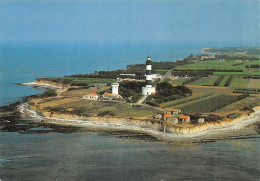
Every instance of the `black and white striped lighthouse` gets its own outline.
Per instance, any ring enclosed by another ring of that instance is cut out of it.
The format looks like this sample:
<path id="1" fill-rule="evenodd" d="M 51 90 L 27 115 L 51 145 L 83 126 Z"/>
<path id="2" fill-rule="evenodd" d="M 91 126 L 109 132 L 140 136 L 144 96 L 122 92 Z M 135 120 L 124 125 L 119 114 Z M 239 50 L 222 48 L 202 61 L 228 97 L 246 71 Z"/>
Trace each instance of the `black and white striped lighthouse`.
<path id="1" fill-rule="evenodd" d="M 142 90 L 142 94 L 145 95 L 150 95 L 154 93 L 155 93 L 155 87 L 152 87 L 152 62 L 150 56 L 148 56 L 146 62 L 146 87 L 143 87 Z"/>
<path id="2" fill-rule="evenodd" d="M 148 56 L 146 62 L 146 87 L 152 87 L 152 62 L 150 58 L 150 56 Z"/>

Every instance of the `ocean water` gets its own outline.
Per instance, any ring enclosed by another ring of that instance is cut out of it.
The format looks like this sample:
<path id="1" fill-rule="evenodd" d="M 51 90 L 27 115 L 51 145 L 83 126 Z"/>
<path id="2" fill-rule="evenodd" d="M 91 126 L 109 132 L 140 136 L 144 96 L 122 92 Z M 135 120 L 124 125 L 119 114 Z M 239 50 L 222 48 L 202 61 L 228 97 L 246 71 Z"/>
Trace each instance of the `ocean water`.
<path id="1" fill-rule="evenodd" d="M 250 138 L 243 137 L 231 140 L 191 145 L 177 145 L 157 141 L 146 135 L 142 136 L 133 136 L 125 138 L 126 133 L 121 133 L 117 135 L 80 128 L 50 125 L 34 123 L 17 115 L 0 116 L 0 180 L 74 180 L 150 180 L 154 181 L 165 180 L 250 180 L 259 180 L 260 171 L 259 166 L 260 161 L 259 152 L 259 135 L 255 135 Z M 0 49 L 0 105 L 5 105 L 17 101 L 23 96 L 41 93 L 45 90 L 15 85 L 14 83 L 30 82 L 38 77 L 67 75 L 81 73 L 90 73 L 96 70 L 111 70 L 125 68 L 127 64 L 144 63 L 148 54 L 152 57 L 153 61 L 171 61 L 186 57 L 190 54 L 198 54 L 202 46 L 193 45 L 149 44 L 56 44 L 1 44 Z"/>
<path id="2" fill-rule="evenodd" d="M 192 45 L 156 44 L 108 44 L 89 43 L 91 44 L 72 44 L 50 43 L 52 44 L 36 43 L 14 44 L 10 43 L 8 44 L 0 44 L 0 105 L 6 105 L 15 101 L 23 96 L 35 94 L 43 92 L 43 90 L 36 89 L 28 87 L 15 85 L 14 83 L 30 82 L 39 77 L 45 77 L 60 76 L 84 73 L 91 73 L 95 71 L 106 70 L 113 70 L 125 68 L 128 64 L 144 63 L 148 54 L 151 56 L 153 61 L 174 61 L 178 59 L 186 57 L 192 53 L 197 54 L 201 50 L 202 46 Z"/>

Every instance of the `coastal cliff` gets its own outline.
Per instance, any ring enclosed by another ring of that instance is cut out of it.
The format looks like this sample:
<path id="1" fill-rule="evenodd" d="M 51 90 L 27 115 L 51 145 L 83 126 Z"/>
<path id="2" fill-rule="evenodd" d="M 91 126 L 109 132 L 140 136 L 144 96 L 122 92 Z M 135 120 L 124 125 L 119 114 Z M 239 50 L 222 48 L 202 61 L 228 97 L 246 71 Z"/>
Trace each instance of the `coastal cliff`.
<path id="1" fill-rule="evenodd" d="M 37 78 L 39 79 L 35 79 L 34 82 L 34 83 L 38 84 L 42 85 L 40 84 L 45 85 L 43 84 L 47 85 L 51 85 L 57 87 L 63 87 L 67 86 L 67 85 L 63 83 L 59 83 L 51 81 L 49 81 L 45 79 Z"/>
<path id="2" fill-rule="evenodd" d="M 231 131 L 239 129 L 256 122 L 260 121 L 260 107 L 255 107 L 254 112 L 249 115 L 242 115 L 235 119 L 228 119 L 220 120 L 216 122 L 208 122 L 200 124 L 189 124 L 185 125 L 171 124 L 162 121 L 160 122 L 156 122 L 152 120 L 146 119 L 139 119 L 119 117 L 106 116 L 102 117 L 96 116 L 91 116 L 89 117 L 63 113 L 44 111 L 46 110 L 40 110 L 34 105 L 29 105 L 26 103 L 20 106 L 20 111 L 30 117 L 38 118 L 40 120 L 51 123 L 60 124 L 83 126 L 90 126 L 117 129 L 124 129 L 145 131 L 154 135 L 167 137 L 168 138 L 176 138 L 176 135 L 183 137 L 190 137 L 207 134 L 213 131 L 221 131 L 221 129 L 226 129 Z"/>

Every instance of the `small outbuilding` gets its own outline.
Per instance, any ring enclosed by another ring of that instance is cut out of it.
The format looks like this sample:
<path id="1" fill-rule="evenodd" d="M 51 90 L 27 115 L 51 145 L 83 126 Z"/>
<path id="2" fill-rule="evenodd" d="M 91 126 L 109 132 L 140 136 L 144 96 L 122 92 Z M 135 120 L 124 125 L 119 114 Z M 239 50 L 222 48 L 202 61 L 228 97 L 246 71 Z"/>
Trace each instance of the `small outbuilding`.
<path id="1" fill-rule="evenodd" d="M 83 99 L 94 100 L 98 100 L 99 98 L 99 96 L 94 92 L 95 93 L 85 95 L 84 94 Z"/>
<path id="2" fill-rule="evenodd" d="M 180 114 L 179 117 L 180 122 L 189 123 L 190 123 L 190 117 L 186 115 Z"/>

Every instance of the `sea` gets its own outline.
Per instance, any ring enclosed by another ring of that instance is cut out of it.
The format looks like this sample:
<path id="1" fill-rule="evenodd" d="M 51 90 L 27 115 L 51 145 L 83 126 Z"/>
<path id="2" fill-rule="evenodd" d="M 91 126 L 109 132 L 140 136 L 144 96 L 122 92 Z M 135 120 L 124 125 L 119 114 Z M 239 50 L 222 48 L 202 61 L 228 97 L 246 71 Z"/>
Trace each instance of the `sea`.
<path id="1" fill-rule="evenodd" d="M 159 141 L 148 135 L 138 133 L 114 132 L 56 125 L 36 123 L 16 115 L 11 114 L 0 117 L 0 181 L 11 180 L 68 180 L 72 181 L 77 180 L 147 180 L 151 181 L 190 180 L 242 180 L 260 180 L 259 135 L 254 135 L 226 140 L 192 144 L 177 144 Z M 25 96 L 39 94 L 47 90 L 20 85 L 16 83 L 32 82 L 37 77 L 51 77 L 78 74 L 91 73 L 95 71 L 125 69 L 127 65 L 144 63 L 147 56 L 151 56 L 152 61 L 175 61 L 186 57 L 191 54 L 200 54 L 201 49 L 210 45 L 206 44 L 178 43 L 174 44 L 166 43 L 56 43 L 18 43 L 0 43 L 0 107 L 19 101 Z"/>

